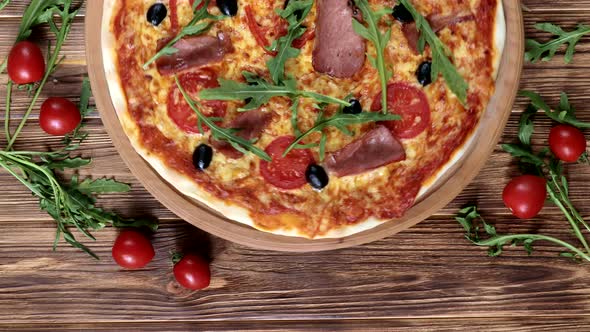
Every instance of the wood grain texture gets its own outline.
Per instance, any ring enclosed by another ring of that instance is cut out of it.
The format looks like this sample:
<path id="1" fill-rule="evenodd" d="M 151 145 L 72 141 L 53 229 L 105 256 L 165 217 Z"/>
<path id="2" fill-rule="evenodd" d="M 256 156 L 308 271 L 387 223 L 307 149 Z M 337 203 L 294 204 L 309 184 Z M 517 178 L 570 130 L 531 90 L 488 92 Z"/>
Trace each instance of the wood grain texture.
<path id="1" fill-rule="evenodd" d="M 462 331 L 476 328 L 483 331 L 584 331 L 590 329 L 590 267 L 557 258 L 559 248 L 541 242 L 531 258 L 519 249 L 509 249 L 503 257 L 486 258 L 485 251 L 466 242 L 458 225 L 451 217 L 466 202 L 478 203 L 487 219 L 496 223 L 500 232 L 540 232 L 566 239 L 571 237 L 559 209 L 547 206 L 536 220 L 519 222 L 509 216 L 500 199 L 501 191 L 510 176 L 518 173 L 514 161 L 497 147 L 480 174 L 452 203 L 424 222 L 393 237 L 359 247 L 314 254 L 292 254 L 253 250 L 206 234 L 177 218 L 154 199 L 134 178 L 116 152 L 96 112 L 87 123 L 92 138 L 82 148 L 80 153 L 94 158 L 94 165 L 81 171 L 82 176 L 113 176 L 134 186 L 131 193 L 101 198 L 100 203 L 127 216 L 155 216 L 162 220 L 162 228 L 154 237 L 157 258 L 147 268 L 139 271 L 122 271 L 111 260 L 109 251 L 117 232 L 109 229 L 96 233 L 98 240 L 90 245 L 102 259 L 97 262 L 62 243 L 56 253 L 49 250 L 55 231 L 50 218 L 39 210 L 35 199 L 6 173 L 0 173 L 0 331 L 263 331 Z M 557 104 L 560 90 L 568 92 L 582 119 L 590 122 L 590 77 L 590 41 L 587 37 L 580 44 L 572 65 L 563 65 L 560 55 L 548 63 L 525 65 L 522 88 L 541 92 L 550 104 Z M 572 27 L 578 22 L 590 23 L 590 0 L 572 1 L 526 0 L 525 24 L 528 36 L 542 39 L 545 35 L 532 30 L 533 23 L 549 21 Z M 201 292 L 187 292 L 174 283 L 168 258 L 169 250 L 192 249 L 211 257 L 213 277 L 211 288 Z M 83 17 L 79 17 L 66 46 L 66 65 L 57 71 L 43 96 L 60 95 L 76 100 L 84 74 Z M 573 201 L 586 217 L 590 217 L 590 198 L 587 194 L 590 172 L 589 167 L 573 166 L 568 169 Z M 4 57 L 11 45 L 19 16 L 28 0 L 14 0 L 0 15 L 0 57 Z M 48 139 L 38 128 L 33 117 L 18 146 L 33 150 L 59 146 L 59 138 Z M 511 142 L 516 139 L 518 116 L 527 102 L 519 98 L 500 142 Z M 552 122 L 538 118 L 535 145 L 544 145 Z M 20 93 L 15 96 L 14 112 L 22 114 L 27 105 L 26 95 Z M 5 94 L 6 75 L 0 75 L 0 96 Z M 42 38 L 48 34 L 42 29 L 35 34 Z"/>

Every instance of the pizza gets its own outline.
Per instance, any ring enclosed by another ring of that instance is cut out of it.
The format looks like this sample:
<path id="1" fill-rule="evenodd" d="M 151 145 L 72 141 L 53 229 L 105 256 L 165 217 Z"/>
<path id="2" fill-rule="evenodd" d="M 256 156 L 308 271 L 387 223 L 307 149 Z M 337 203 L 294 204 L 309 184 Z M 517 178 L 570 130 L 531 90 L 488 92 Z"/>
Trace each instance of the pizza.
<path id="1" fill-rule="evenodd" d="M 137 152 L 172 186 L 228 218 L 266 232 L 312 239 L 345 237 L 400 218 L 461 154 L 475 131 L 495 89 L 495 80 L 504 44 L 505 25 L 501 0 L 276 0 L 105 0 L 102 27 L 103 58 L 112 100 L 123 128 Z"/>

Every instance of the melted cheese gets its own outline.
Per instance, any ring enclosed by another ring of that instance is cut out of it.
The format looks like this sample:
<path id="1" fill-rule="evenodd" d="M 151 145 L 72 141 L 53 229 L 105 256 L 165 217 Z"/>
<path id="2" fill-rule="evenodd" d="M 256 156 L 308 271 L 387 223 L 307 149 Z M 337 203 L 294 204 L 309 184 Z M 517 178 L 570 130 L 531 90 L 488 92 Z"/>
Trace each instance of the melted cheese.
<path id="1" fill-rule="evenodd" d="M 412 139 L 402 141 L 407 155 L 407 160 L 358 175 L 339 178 L 332 175 L 328 188 L 318 193 L 307 186 L 294 190 L 281 190 L 266 183 L 258 173 L 259 159 L 251 154 L 232 160 L 221 153 L 215 153 L 211 166 L 206 172 L 212 183 L 230 192 L 253 192 L 259 205 L 266 211 L 272 210 L 277 202 L 294 212 L 272 217 L 267 213 L 258 213 L 252 209 L 251 204 L 237 197 L 219 198 L 208 193 L 185 176 L 170 169 L 163 156 L 155 155 L 142 148 L 137 127 L 121 110 L 134 103 L 128 87 L 109 84 L 122 122 L 136 149 L 166 178 L 183 192 L 198 199 L 219 210 L 230 218 L 273 233 L 314 238 L 345 236 L 378 225 L 389 207 L 402 201 L 411 176 L 439 158 L 449 137 L 465 134 L 465 139 L 453 148 L 448 158 L 460 156 L 460 148 L 473 128 L 466 128 L 466 110 L 448 89 L 443 80 L 439 79 L 424 89 L 431 106 L 432 125 L 430 129 Z M 217 22 L 208 33 L 214 36 L 219 30 L 229 34 L 236 51 L 226 56 L 223 62 L 209 66 L 222 78 L 239 80 L 243 70 L 264 74 L 269 57 L 257 43 L 248 27 L 244 7 L 250 5 L 260 26 L 270 31 L 266 37 L 275 38 L 273 30 L 277 21 L 275 11 L 283 2 L 270 3 L 250 0 L 240 2 L 240 9 L 236 17 Z M 494 39 L 494 57 L 492 70 L 487 74 L 481 71 L 486 45 L 478 42 L 477 27 L 474 21 L 465 22 L 442 30 L 438 35 L 452 51 L 460 72 L 470 84 L 470 92 L 476 94 L 481 101 L 471 110 L 480 116 L 493 92 L 494 79 L 490 73 L 495 73 L 503 42 L 503 16 L 499 5 L 495 21 L 499 27 Z M 336 79 L 314 72 L 312 65 L 313 40 L 301 50 L 300 56 L 287 62 L 285 72 L 298 78 L 298 88 L 341 98 L 352 94 L 359 98 L 365 109 L 369 108 L 380 87 L 376 70 L 367 62 L 361 72 L 349 79 Z M 186 133 L 174 123 L 168 114 L 167 101 L 174 84 L 173 77 L 160 75 L 154 65 L 143 73 L 147 89 L 136 93 L 148 93 L 156 104 L 142 120 L 155 126 L 187 154 L 191 154 L 197 145 L 208 142 L 210 133 L 200 134 Z M 137 63 L 144 63 L 157 51 L 158 40 L 170 37 L 171 22 L 169 17 L 157 28 L 144 21 L 144 15 L 151 3 L 139 0 L 126 0 L 128 25 L 126 33 L 133 34 Z M 386 60 L 394 69 L 394 76 L 390 82 L 404 82 L 418 86 L 415 76 L 417 66 L 429 57 L 428 51 L 423 55 L 416 55 L 409 48 L 399 24 L 394 22 L 391 37 L 385 52 Z M 263 149 L 278 136 L 292 135 L 290 104 L 285 98 L 274 98 L 261 110 L 272 114 L 272 121 L 256 144 Z M 443 6 L 439 0 L 423 0 L 414 2 L 422 13 L 451 13 L 460 8 L 476 13 L 480 0 L 463 1 L 451 0 Z M 327 151 L 339 150 L 372 126 L 364 125 L 352 128 L 358 135 L 353 138 L 329 128 Z M 115 67 L 117 42 L 109 31 L 103 41 L 108 74 L 116 76 L 118 70 L 129 70 Z M 312 127 L 317 115 L 312 100 L 302 99 L 300 105 L 298 122 L 301 131 Z M 188 0 L 178 0 L 178 16 L 181 27 L 190 21 L 192 14 Z M 115 16 L 113 0 L 106 0 L 105 5 L 107 27 L 113 23 L 107 18 Z M 315 25 L 315 7 L 306 19 L 305 25 L 312 29 Z M 227 118 L 231 118 L 237 114 L 238 103 L 229 103 Z M 436 177 L 444 167 L 432 170 L 428 182 L 432 183 Z M 365 211 L 360 217 L 348 209 L 352 201 L 353 209 L 359 207 Z M 128 100 L 116 93 L 117 89 L 127 90 Z M 390 2 L 384 1 L 370 1 L 375 8 Z M 368 42 L 368 56 L 374 56 L 375 48 Z M 318 141 L 319 135 L 312 135 L 309 142 Z M 335 107 L 331 106 L 327 112 L 335 112 Z"/>

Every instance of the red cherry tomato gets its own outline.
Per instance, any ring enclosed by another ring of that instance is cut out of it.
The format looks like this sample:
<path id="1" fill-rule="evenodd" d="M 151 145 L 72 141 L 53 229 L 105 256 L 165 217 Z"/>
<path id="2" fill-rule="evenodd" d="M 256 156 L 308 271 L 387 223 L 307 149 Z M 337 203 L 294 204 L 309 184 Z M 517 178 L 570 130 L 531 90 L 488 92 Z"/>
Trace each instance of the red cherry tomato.
<path id="1" fill-rule="evenodd" d="M 530 175 L 524 175 L 512 179 L 504 189 L 502 197 L 505 204 L 515 216 L 521 219 L 527 219 L 535 217 L 540 212 L 544 205 L 547 195 L 546 184 L 546 180 L 542 177 Z"/>
<path id="2" fill-rule="evenodd" d="M 188 289 L 195 290 L 204 289 L 210 285 L 210 270 L 208 262 L 198 255 L 192 254 L 185 254 L 179 262 L 174 265 L 173 271 L 175 278 L 179 284 Z"/>
<path id="3" fill-rule="evenodd" d="M 8 74 L 11 80 L 17 84 L 27 84 L 36 82 L 41 80 L 45 72 L 45 61 L 42 53 L 39 47 L 34 43 L 27 41 L 22 41 L 15 44 L 10 52 L 8 57 L 7 68 Z"/>
<path id="4" fill-rule="evenodd" d="M 64 135 L 75 130 L 82 120 L 80 112 L 74 103 L 64 98 L 58 97 L 50 97 L 42 104 L 39 117 L 39 122 L 42 129 L 48 134 L 58 136 Z"/>
<path id="5" fill-rule="evenodd" d="M 551 129 L 549 137 L 549 142 L 550 148 L 554 155 L 561 160 L 567 162 L 576 162 L 586 150 L 587 146 L 587 142 L 585 136 L 579 129 L 569 125 L 565 125 L 561 124 L 556 126 Z"/>
<path id="6" fill-rule="evenodd" d="M 431 118 L 430 109 L 427 98 L 422 90 L 411 85 L 403 83 L 393 83 L 388 86 L 387 92 L 388 108 L 389 112 L 400 115 L 403 119 L 395 121 L 388 121 L 384 123 L 392 132 L 396 137 L 407 139 L 414 138 L 425 130 L 431 123 Z M 382 106 L 381 100 L 382 94 L 380 93 L 375 96 L 371 109 L 373 111 L 382 111 Z"/>
<path id="7" fill-rule="evenodd" d="M 175 124 L 179 126 L 184 131 L 190 133 L 200 133 L 198 126 L 198 120 L 197 116 L 185 100 L 177 86 L 175 84 L 169 92 L 167 104 L 168 114 Z M 216 73 L 208 69 L 202 69 L 198 72 L 190 72 L 183 74 L 179 77 L 180 84 L 191 97 L 196 98 L 199 91 L 203 88 L 213 88 L 218 86 L 217 77 Z M 223 117 L 225 116 L 227 104 L 222 101 L 214 101 L 205 101 L 201 104 L 205 107 L 200 110 L 205 116 Z M 209 130 L 208 126 L 202 125 L 205 132 Z"/>
<path id="8" fill-rule="evenodd" d="M 125 268 L 134 269 L 141 268 L 147 265 L 153 258 L 155 254 L 153 247 L 150 241 L 146 236 L 139 232 L 134 230 L 125 230 L 120 233 L 115 242 L 112 249 L 112 256 L 118 265 Z"/>
<path id="9" fill-rule="evenodd" d="M 296 139 L 291 136 L 283 136 L 274 140 L 265 150 L 272 159 L 271 163 L 263 160 L 260 163 L 260 171 L 264 179 L 271 184 L 279 188 L 286 189 L 296 189 L 306 184 L 306 178 L 305 173 L 307 168 L 314 160 L 311 152 L 307 149 L 293 149 L 284 157 L 282 156 L 287 147 Z"/>

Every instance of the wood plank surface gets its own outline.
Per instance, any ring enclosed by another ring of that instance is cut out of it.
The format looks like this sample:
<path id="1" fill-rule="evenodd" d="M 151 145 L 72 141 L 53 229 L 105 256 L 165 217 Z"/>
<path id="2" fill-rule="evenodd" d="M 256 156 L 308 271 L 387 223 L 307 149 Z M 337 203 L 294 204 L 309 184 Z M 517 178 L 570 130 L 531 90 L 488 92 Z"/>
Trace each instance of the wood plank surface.
<path id="1" fill-rule="evenodd" d="M 0 330 L 31 331 L 61 330 L 174 331 L 249 331 L 260 330 L 335 331 L 461 331 L 476 328 L 483 331 L 590 331 L 590 267 L 557 258 L 560 248 L 541 242 L 531 258 L 519 249 L 510 249 L 500 258 L 487 258 L 485 251 L 468 243 L 452 215 L 466 203 L 477 203 L 488 220 L 496 222 L 499 231 L 538 232 L 567 239 L 573 239 L 560 211 L 548 205 L 536 220 L 516 221 L 501 204 L 501 192 L 509 177 L 518 173 L 514 161 L 498 147 L 479 176 L 452 203 L 424 222 L 391 238 L 358 247 L 323 253 L 297 254 L 259 251 L 231 243 L 204 233 L 177 218 L 148 194 L 132 176 L 115 150 L 96 112 L 88 120 L 89 139 L 79 152 L 94 159 L 93 166 L 81 170 L 81 176 L 113 177 L 133 185 L 131 193 L 101 197 L 100 204 L 129 217 L 149 216 L 161 219 L 161 228 L 153 238 L 156 256 L 151 265 L 139 271 L 123 271 L 110 259 L 110 250 L 117 231 L 108 229 L 96 233 L 97 241 L 88 245 L 102 258 L 97 262 L 62 243 L 54 253 L 50 248 L 55 229 L 50 217 L 40 211 L 34 197 L 8 174 L 0 171 Z M 582 119 L 590 122 L 590 38 L 584 38 L 578 47 L 574 62 L 565 66 L 560 55 L 548 63 L 526 64 L 521 88 L 541 92 L 550 104 L 557 104 L 560 90 L 568 92 Z M 82 10 L 63 49 L 66 59 L 43 94 L 78 99 L 82 77 L 86 74 Z M 532 29 L 535 23 L 548 21 L 571 27 L 579 22 L 590 23 L 590 0 L 527 0 L 522 2 L 530 11 L 525 12 L 527 35 L 538 39 L 546 36 Z M 169 251 L 188 249 L 203 253 L 212 259 L 212 287 L 200 292 L 187 292 L 173 281 Z M 568 168 L 572 199 L 585 217 L 590 217 L 590 166 L 577 166 Z M 0 15 L 0 58 L 4 58 L 11 46 L 26 0 L 14 0 Z M 17 148 L 35 150 L 59 146 L 59 138 L 49 138 L 37 128 L 34 114 L 24 132 Z M 501 142 L 512 142 L 517 138 L 518 118 L 527 101 L 519 98 Z M 535 144 L 544 145 L 552 122 L 539 118 Z M 12 113 L 21 117 L 28 105 L 26 93 L 16 92 Z M 46 30 L 40 28 L 33 37 L 42 40 L 50 37 Z M 0 75 L 0 96 L 5 94 L 6 75 Z M 4 110 L 4 99 L 0 97 L 0 110 Z"/>

